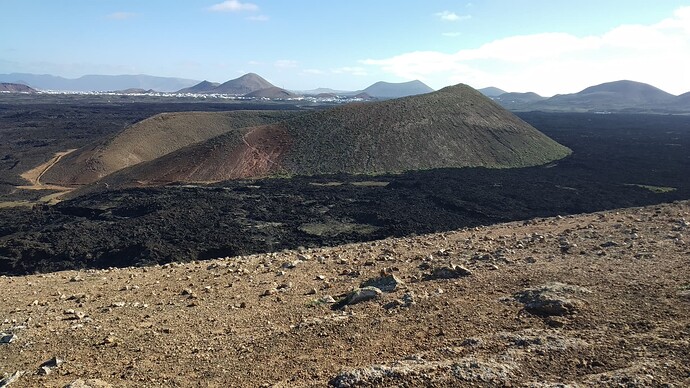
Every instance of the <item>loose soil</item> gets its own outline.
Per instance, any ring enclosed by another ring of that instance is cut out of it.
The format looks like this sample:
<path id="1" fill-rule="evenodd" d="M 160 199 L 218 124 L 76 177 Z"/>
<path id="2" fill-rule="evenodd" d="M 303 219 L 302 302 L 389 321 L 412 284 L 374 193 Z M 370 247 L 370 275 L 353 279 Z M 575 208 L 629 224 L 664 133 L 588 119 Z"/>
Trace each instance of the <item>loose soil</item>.
<path id="1" fill-rule="evenodd" d="M 25 185 L 17 186 L 17 189 L 24 190 L 53 190 L 57 192 L 39 198 L 38 202 L 52 204 L 59 202 L 59 198 L 72 191 L 74 188 L 67 187 L 49 184 L 45 184 L 40 180 L 46 172 L 55 165 L 65 156 L 77 150 L 75 149 L 71 149 L 64 151 L 55 153 L 54 157 L 48 161 L 20 175 L 21 177 L 30 182 L 30 185 Z"/>
<path id="2" fill-rule="evenodd" d="M 11 387 L 61 387 L 77 379 L 99 379 L 115 387 L 193 387 L 226 386 L 307 387 L 402 386 L 406 387 L 505 386 L 620 386 L 633 387 L 690 385 L 690 250 L 686 238 L 690 225 L 690 201 L 584 215 L 531 220 L 422 236 L 390 239 L 365 243 L 142 268 L 58 272 L 50 274 L 0 278 L 0 330 L 13 340 L 0 346 L 0 373 L 26 372 Z M 521 291 L 542 287 L 582 290 L 570 314 L 559 316 L 534 316 L 515 298 Z M 334 310 L 332 302 L 319 302 L 328 294 L 337 300 L 364 281 L 385 272 L 403 281 L 395 290 L 376 299 Z M 431 279 L 424 275 L 449 264 L 463 265 L 472 275 L 454 279 Z M 65 361 L 47 375 L 38 373 L 39 366 L 55 356 Z"/>

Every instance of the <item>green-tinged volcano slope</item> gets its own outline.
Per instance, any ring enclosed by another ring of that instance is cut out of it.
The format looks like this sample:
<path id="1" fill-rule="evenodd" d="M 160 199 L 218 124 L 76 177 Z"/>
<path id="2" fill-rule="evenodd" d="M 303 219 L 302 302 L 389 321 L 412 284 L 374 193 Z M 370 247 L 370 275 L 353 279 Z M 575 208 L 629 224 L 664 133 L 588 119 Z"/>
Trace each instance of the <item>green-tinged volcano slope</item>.
<path id="1" fill-rule="evenodd" d="M 330 173 L 375 174 L 435 168 L 480 166 L 494 168 L 508 168 L 540 165 L 567 156 L 571 150 L 560 145 L 470 87 L 460 84 L 427 94 L 375 103 L 351 104 L 299 116 L 274 124 L 236 129 L 206 141 L 191 145 L 148 162 L 138 164 L 108 177 L 101 182 L 113 187 L 140 185 L 155 185 L 176 182 L 213 182 L 231 179 L 252 178 L 274 175 L 306 175 Z"/>
<path id="2" fill-rule="evenodd" d="M 204 141 L 237 128 L 269 124 L 295 116 L 297 112 L 281 111 L 232 111 L 230 112 L 196 112 L 162 113 L 141 121 L 100 142 L 86 146 L 67 155 L 45 172 L 41 179 L 43 183 L 66 185 L 80 185 L 92 183 L 114 172 L 139 163 L 155 159 L 189 145 Z"/>
<path id="3" fill-rule="evenodd" d="M 539 165 L 568 156 L 570 150 L 552 140 L 471 87 L 460 84 L 427 94 L 368 104 L 353 104 L 296 118 L 286 122 L 287 130 L 293 140 L 292 148 L 283 161 L 283 168 L 294 173 L 309 174 L 342 172 L 353 173 L 381 173 L 434 168 L 480 166 L 494 168 L 507 168 Z"/>

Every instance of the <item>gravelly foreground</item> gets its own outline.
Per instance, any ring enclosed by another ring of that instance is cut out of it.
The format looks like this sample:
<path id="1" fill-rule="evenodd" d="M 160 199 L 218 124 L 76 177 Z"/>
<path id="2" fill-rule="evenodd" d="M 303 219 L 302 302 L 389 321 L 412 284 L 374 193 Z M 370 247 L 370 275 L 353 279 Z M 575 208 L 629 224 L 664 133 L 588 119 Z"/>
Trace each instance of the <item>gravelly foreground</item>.
<path id="1" fill-rule="evenodd" d="M 391 239 L 363 244 L 142 268 L 57 273 L 17 277 L 0 277 L 0 374 L 5 374 L 10 387 L 111 386 L 115 387 L 264 386 L 288 387 L 333 385 L 340 387 L 375 386 L 586 386 L 690 386 L 690 245 L 686 244 L 690 223 L 690 201 L 673 204 L 507 224 L 411 238 Z"/>

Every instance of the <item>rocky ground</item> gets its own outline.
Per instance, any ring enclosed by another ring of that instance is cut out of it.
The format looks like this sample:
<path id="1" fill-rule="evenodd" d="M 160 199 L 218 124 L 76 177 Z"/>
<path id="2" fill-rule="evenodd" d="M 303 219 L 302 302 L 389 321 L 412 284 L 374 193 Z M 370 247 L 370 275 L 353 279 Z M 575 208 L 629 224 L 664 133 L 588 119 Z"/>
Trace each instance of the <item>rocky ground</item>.
<path id="1" fill-rule="evenodd" d="M 0 372 L 11 387 L 127 387 L 256 386 L 275 387 L 442 386 L 633 387 L 690 385 L 690 247 L 686 242 L 690 226 L 690 201 L 575 216 L 531 220 L 437 234 L 318 249 L 302 250 L 153 267 L 61 272 L 17 277 L 0 277 Z"/>

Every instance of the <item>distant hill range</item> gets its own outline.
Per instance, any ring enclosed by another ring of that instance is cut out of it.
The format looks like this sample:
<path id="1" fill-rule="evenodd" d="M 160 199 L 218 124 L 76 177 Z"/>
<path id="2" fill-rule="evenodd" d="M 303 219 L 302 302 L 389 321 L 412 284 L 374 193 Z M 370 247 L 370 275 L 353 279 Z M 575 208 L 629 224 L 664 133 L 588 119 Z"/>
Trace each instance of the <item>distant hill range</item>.
<path id="1" fill-rule="evenodd" d="M 18 83 L 6 83 L 2 82 L 4 83 L 0 83 L 0 92 L 13 93 L 36 93 L 36 90 L 26 85 Z"/>
<path id="2" fill-rule="evenodd" d="M 485 87 L 487 88 L 482 88 L 477 90 L 488 97 L 496 97 L 506 93 L 508 92 L 496 87 Z"/>
<path id="3" fill-rule="evenodd" d="M 191 93 L 206 94 L 210 93 L 217 94 L 224 94 L 242 96 L 262 90 L 273 89 L 271 88 L 279 89 L 260 76 L 254 73 L 248 73 L 238 78 L 230 80 L 221 84 L 204 81 L 193 86 L 178 91 L 178 93 Z"/>
<path id="4" fill-rule="evenodd" d="M 676 96 L 648 84 L 626 80 L 621 80 L 588 87 L 578 93 L 568 94 L 561 94 L 546 98 L 533 93 L 505 93 L 490 97 L 507 109 L 518 111 L 535 111 L 594 112 L 677 113 L 690 113 L 690 93 Z"/>
<path id="5" fill-rule="evenodd" d="M 365 93 L 371 97 L 384 99 L 389 98 L 397 98 L 423 94 L 432 92 L 435 90 L 418 80 L 399 83 L 392 83 L 380 81 L 368 87 L 361 92 Z"/>
<path id="6" fill-rule="evenodd" d="M 354 91 L 337 90 L 326 88 L 320 88 L 312 90 L 302 91 L 296 93 L 303 95 L 320 96 L 324 97 L 329 96 L 336 96 L 360 98 L 367 100 L 372 99 L 387 99 L 405 97 L 433 92 L 433 89 L 419 80 L 409 81 L 410 82 L 394 83 L 380 81 L 373 84 L 365 89 Z"/>
<path id="7" fill-rule="evenodd" d="M 282 175 L 307 175 L 329 173 L 375 174 L 447 167 L 473 167 L 507 168 L 540 165 L 569 155 L 570 150 L 560 145 L 470 87 L 458 85 L 427 94 L 370 103 L 353 103 L 309 113 L 281 113 L 293 116 L 269 123 L 279 117 L 269 116 L 262 125 L 254 123 L 251 117 L 243 128 L 237 117 L 224 113 L 184 113 L 160 115 L 143 121 L 106 142 L 81 149 L 63 158 L 43 176 L 45 183 L 70 184 L 96 182 L 101 176 L 100 185 L 108 188 L 183 182 L 194 183 Z M 183 143 L 172 138 L 203 130 L 200 135 Z M 204 140 L 201 138 L 214 135 L 206 128 L 216 128 L 221 134 Z M 101 160 L 101 167 L 95 168 L 94 160 Z"/>
<path id="8" fill-rule="evenodd" d="M 50 75 L 40 75 L 24 73 L 13 73 L 11 74 L 0 74 L 0 82 L 8 82 L 25 84 L 35 89 L 46 90 L 88 92 L 93 91 L 107 91 L 133 89 L 153 90 L 163 92 L 170 92 L 191 86 L 199 81 L 177 78 L 160 77 L 145 75 L 86 75 L 75 79 L 71 79 Z"/>
<path id="9" fill-rule="evenodd" d="M 226 94 L 250 97 L 281 98 L 294 97 L 300 95 L 308 95 L 325 97 L 344 96 L 368 99 L 374 98 L 381 99 L 397 98 L 433 92 L 433 89 L 418 80 L 400 83 L 378 82 L 363 90 L 355 91 L 346 91 L 323 88 L 307 91 L 289 91 L 275 86 L 257 74 L 250 73 L 218 85 L 207 81 L 202 82 L 189 88 L 181 89 L 178 93 L 197 93 L 202 94 L 209 93 Z"/>

